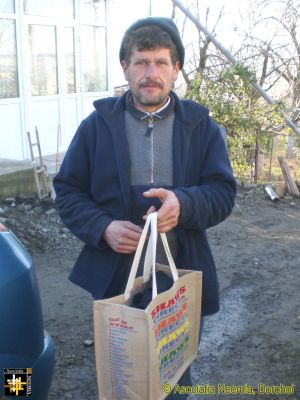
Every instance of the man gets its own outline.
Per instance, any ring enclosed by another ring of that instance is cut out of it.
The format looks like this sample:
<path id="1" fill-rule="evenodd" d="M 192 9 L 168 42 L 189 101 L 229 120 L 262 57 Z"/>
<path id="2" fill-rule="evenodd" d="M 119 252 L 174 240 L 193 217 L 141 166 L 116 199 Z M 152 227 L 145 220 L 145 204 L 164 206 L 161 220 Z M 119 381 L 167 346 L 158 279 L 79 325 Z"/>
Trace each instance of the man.
<path id="1" fill-rule="evenodd" d="M 105 298 L 122 293 L 125 287 L 132 259 L 139 240 L 145 215 L 156 209 L 158 213 L 158 231 L 167 233 L 170 245 L 177 267 L 203 271 L 203 315 L 215 313 L 219 308 L 217 279 L 215 266 L 205 233 L 206 229 L 221 222 L 229 215 L 233 207 L 236 188 L 224 141 L 217 126 L 208 114 L 208 110 L 192 101 L 180 101 L 172 89 L 184 62 L 184 49 L 177 27 L 171 19 L 150 17 L 137 21 L 125 33 L 120 50 L 120 61 L 130 90 L 121 97 L 98 100 L 94 104 L 96 110 L 82 122 L 67 152 L 60 170 L 54 180 L 57 207 L 63 221 L 85 244 L 70 276 L 71 281 L 91 292 L 95 299 Z M 187 376 L 182 382 L 190 382 Z"/>

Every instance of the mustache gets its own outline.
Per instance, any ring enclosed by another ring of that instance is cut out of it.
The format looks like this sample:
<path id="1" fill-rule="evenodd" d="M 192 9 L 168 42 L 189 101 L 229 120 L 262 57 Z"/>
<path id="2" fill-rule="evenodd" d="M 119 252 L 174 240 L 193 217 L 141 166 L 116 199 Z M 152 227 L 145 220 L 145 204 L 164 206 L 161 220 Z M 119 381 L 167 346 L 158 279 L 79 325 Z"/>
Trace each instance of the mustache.
<path id="1" fill-rule="evenodd" d="M 140 88 L 152 86 L 150 87 L 157 87 L 162 89 L 163 87 L 161 83 L 157 81 L 149 79 L 149 80 L 142 82 L 141 82 L 139 86 Z"/>

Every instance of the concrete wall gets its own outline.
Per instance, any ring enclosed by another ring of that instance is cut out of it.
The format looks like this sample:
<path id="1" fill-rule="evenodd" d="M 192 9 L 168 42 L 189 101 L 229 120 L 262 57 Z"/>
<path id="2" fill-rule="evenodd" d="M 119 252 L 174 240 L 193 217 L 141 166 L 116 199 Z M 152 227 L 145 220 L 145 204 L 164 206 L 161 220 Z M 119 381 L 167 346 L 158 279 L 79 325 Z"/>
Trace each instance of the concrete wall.
<path id="1" fill-rule="evenodd" d="M 0 159 L 0 201 L 4 200 L 7 198 L 13 198 L 18 196 L 23 197 L 37 197 L 37 193 L 32 165 L 30 160 L 24 160 L 20 161 L 4 159 Z M 48 174 L 47 181 L 47 190 L 51 191 L 51 185 L 52 179 L 56 172 L 55 162 L 54 164 L 52 160 L 44 161 L 44 164 L 47 169 Z M 37 167 L 40 166 L 38 162 Z"/>
<path id="2" fill-rule="evenodd" d="M 0 175 L 0 201 L 9 198 L 18 196 L 31 197 L 35 197 L 36 191 L 34 179 L 33 170 L 31 169 L 27 169 Z"/>

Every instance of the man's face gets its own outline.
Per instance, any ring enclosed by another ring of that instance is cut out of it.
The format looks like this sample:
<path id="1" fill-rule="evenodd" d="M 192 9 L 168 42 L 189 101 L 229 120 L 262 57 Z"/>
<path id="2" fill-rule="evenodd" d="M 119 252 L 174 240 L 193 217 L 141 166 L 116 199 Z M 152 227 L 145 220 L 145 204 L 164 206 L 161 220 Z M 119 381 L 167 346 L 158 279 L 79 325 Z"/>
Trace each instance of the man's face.
<path id="1" fill-rule="evenodd" d="M 165 102 L 177 78 L 180 69 L 178 60 L 174 66 L 171 59 L 170 50 L 165 48 L 140 51 L 133 51 L 128 64 L 124 61 L 122 65 L 125 78 L 128 82 L 132 93 L 135 106 L 139 109 L 146 112 L 153 112 L 161 107 Z"/>

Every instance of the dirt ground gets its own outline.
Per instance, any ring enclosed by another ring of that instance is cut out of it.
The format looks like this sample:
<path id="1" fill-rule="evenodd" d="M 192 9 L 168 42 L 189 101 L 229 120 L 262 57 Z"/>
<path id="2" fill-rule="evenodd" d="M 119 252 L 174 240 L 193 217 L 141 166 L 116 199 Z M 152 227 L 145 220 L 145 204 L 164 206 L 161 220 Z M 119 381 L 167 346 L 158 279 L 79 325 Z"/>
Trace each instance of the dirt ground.
<path id="1" fill-rule="evenodd" d="M 232 215 L 223 223 L 209 230 L 208 234 L 217 265 L 220 285 L 221 305 L 220 312 L 205 319 L 204 332 L 199 348 L 198 358 L 193 365 L 193 381 L 195 385 L 207 385 L 214 394 L 190 396 L 190 399 L 228 400 L 265 399 L 291 400 L 300 399 L 300 198 L 286 197 L 277 202 L 272 202 L 261 187 L 240 189 Z M 49 400 L 97 400 L 97 391 L 93 340 L 92 301 L 89 294 L 69 282 L 67 276 L 82 245 L 59 224 L 56 213 L 49 204 L 43 207 L 30 203 L 25 214 L 22 210 L 26 205 L 4 208 L 5 222 L 15 231 L 30 250 L 36 267 L 43 307 L 45 327 L 55 341 L 56 355 L 55 370 Z M 33 221 L 25 218 L 29 211 L 33 216 L 38 207 L 40 227 L 35 231 Z M 31 232 L 29 236 L 26 232 L 29 225 Z M 291 395 L 284 392 L 293 391 Z"/>

